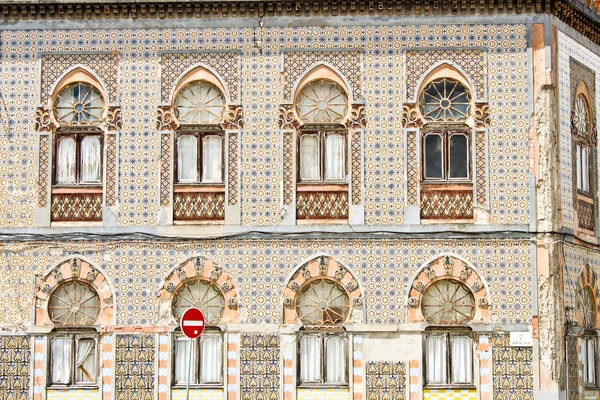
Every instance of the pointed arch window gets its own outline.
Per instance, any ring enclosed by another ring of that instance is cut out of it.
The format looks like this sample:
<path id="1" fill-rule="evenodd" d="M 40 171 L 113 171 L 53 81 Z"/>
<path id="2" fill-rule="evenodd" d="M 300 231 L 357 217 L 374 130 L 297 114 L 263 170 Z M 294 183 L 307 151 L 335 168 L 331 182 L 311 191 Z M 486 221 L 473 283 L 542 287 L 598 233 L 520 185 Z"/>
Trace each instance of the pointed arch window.
<path id="1" fill-rule="evenodd" d="M 302 288 L 297 296 L 296 309 L 298 316 L 307 329 L 299 336 L 299 383 L 304 386 L 319 386 L 346 385 L 348 381 L 348 360 L 347 337 L 340 325 L 348 318 L 350 309 L 349 298 L 345 289 L 335 281 L 327 279 L 318 279 L 309 283 Z M 327 330 L 323 330 L 327 326 L 331 327 Z"/>
<path id="2" fill-rule="evenodd" d="M 470 289 L 460 281 L 452 279 L 442 279 L 434 282 L 425 289 L 422 298 L 422 311 L 426 321 L 433 326 L 425 333 L 425 351 L 426 381 L 428 386 L 440 386 L 444 387 L 453 386 L 473 386 L 473 340 L 471 332 L 465 327 L 473 318 L 475 314 L 475 299 Z"/>
<path id="3" fill-rule="evenodd" d="M 222 385 L 223 369 L 223 337 L 221 331 L 215 327 L 220 323 L 225 311 L 225 302 L 224 295 L 218 287 L 207 281 L 200 279 L 195 279 L 184 283 L 178 288 L 173 297 L 172 310 L 175 318 L 178 322 L 185 311 L 192 306 L 201 310 L 206 318 L 207 328 L 200 338 L 193 340 L 188 339 L 180 333 L 175 334 L 174 340 L 173 385 L 178 386 L 186 385 L 188 378 L 188 357 L 192 351 L 192 369 L 189 373 L 190 379 L 190 385 L 203 386 L 217 386 Z"/>
<path id="4" fill-rule="evenodd" d="M 174 102 L 176 115 L 182 127 L 177 134 L 177 155 L 176 182 L 182 184 L 223 184 L 223 133 L 220 125 L 223 121 L 225 109 L 225 99 L 219 88 L 214 84 L 201 80 L 188 83 L 178 92 Z"/>
<path id="5" fill-rule="evenodd" d="M 597 175 L 595 158 L 596 140 L 593 121 L 592 108 L 584 90 L 580 90 L 574 99 L 571 124 L 573 140 L 575 187 L 577 200 L 576 205 L 579 227 L 593 232 L 595 227 L 594 195 L 595 187 L 594 182 Z M 579 85 L 585 88 L 585 83 Z"/>
<path id="6" fill-rule="evenodd" d="M 587 387 L 596 387 L 598 380 L 598 366 L 597 335 L 595 331 L 596 319 L 596 307 L 592 290 L 587 286 L 578 294 L 578 307 L 583 327 L 585 331 L 583 338 L 582 353 L 584 382 Z"/>
<path id="7" fill-rule="evenodd" d="M 346 164 L 347 131 L 341 124 L 348 112 L 348 96 L 344 89 L 336 82 L 326 79 L 319 79 L 310 82 L 302 88 L 296 99 L 296 111 L 304 127 L 299 133 L 299 181 L 306 183 L 345 183 L 347 169 Z"/>
<path id="8" fill-rule="evenodd" d="M 51 319 L 57 329 L 50 339 L 50 349 L 49 384 L 53 387 L 70 387 L 93 386 L 97 385 L 98 364 L 97 351 L 97 334 L 95 330 L 91 329 L 96 322 L 100 313 L 100 299 L 94 288 L 89 284 L 75 280 L 60 284 L 51 295 L 49 301 L 48 310 Z M 77 328 L 76 332 L 73 328 Z"/>

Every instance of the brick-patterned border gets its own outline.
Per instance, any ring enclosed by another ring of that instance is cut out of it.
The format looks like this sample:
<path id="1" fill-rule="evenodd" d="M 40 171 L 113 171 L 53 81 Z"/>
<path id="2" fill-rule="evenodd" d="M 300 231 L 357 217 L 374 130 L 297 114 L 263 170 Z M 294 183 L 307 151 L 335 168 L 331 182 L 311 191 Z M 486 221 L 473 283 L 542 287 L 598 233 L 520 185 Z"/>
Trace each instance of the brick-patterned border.
<path id="1" fill-rule="evenodd" d="M 228 192 L 227 194 L 228 198 L 228 205 L 236 205 L 238 201 L 238 195 L 239 191 L 238 187 L 239 179 L 238 181 L 239 157 L 238 152 L 239 150 L 238 133 L 229 131 L 228 134 L 228 188 L 227 186 Z"/>
<path id="2" fill-rule="evenodd" d="M 111 207 L 116 206 L 117 202 L 118 169 L 117 168 L 118 163 L 117 144 L 117 136 L 116 132 L 111 132 L 106 135 L 106 184 L 105 182 L 106 198 L 105 203 L 107 207 Z"/>
<path id="3" fill-rule="evenodd" d="M 420 158 L 418 154 L 418 136 L 417 131 L 409 130 L 407 133 L 407 151 L 406 155 L 407 159 L 407 204 L 418 206 L 419 204 L 419 162 Z"/>
<path id="4" fill-rule="evenodd" d="M 34 346 L 33 347 L 34 354 L 33 379 L 33 400 L 42 400 L 45 396 L 45 385 L 44 364 L 46 359 L 45 356 L 45 345 L 44 347 L 45 338 L 42 336 L 38 336 L 33 339 Z"/>
<path id="5" fill-rule="evenodd" d="M 365 383 L 365 371 L 363 357 L 363 335 L 354 335 L 353 338 L 352 366 L 353 378 L 353 400 L 362 400 L 364 391 Z"/>
<path id="6" fill-rule="evenodd" d="M 228 333 L 227 350 L 227 384 L 226 388 L 227 396 L 227 400 L 237 400 L 239 389 L 239 362 L 240 340 L 239 334 L 235 333 Z"/>
<path id="7" fill-rule="evenodd" d="M 101 338 L 101 364 L 102 400 L 112 400 L 113 398 L 114 370 L 115 372 L 114 355 L 114 339 L 112 334 L 108 333 Z"/>
<path id="8" fill-rule="evenodd" d="M 294 183 L 294 153 L 293 149 L 294 141 L 294 132 L 290 131 L 283 132 L 283 204 L 288 205 L 292 204 L 294 197 L 295 190 Z"/>
<path id="9" fill-rule="evenodd" d="M 168 383 L 170 371 L 169 368 L 169 355 L 170 339 L 169 335 L 165 334 L 160 334 L 158 337 L 158 400 L 167 400 L 169 394 L 170 388 Z"/>
<path id="10" fill-rule="evenodd" d="M 491 353 L 491 349 L 488 335 L 480 335 L 478 345 L 479 359 L 480 383 L 479 387 L 480 393 L 480 400 L 492 400 L 492 396 Z"/>

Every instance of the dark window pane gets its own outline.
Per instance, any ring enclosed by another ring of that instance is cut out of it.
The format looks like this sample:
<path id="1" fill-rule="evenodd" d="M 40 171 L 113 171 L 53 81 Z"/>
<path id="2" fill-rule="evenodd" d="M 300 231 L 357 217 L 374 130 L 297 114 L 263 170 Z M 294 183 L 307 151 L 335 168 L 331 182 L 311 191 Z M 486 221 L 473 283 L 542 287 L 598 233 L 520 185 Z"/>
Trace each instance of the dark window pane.
<path id="1" fill-rule="evenodd" d="M 442 165 L 443 165 L 442 158 L 442 141 L 440 135 L 427 135 L 425 138 L 425 178 L 443 178 Z"/>
<path id="2" fill-rule="evenodd" d="M 464 135 L 451 135 L 450 140 L 450 178 L 468 178 L 468 146 L 467 137 Z"/>

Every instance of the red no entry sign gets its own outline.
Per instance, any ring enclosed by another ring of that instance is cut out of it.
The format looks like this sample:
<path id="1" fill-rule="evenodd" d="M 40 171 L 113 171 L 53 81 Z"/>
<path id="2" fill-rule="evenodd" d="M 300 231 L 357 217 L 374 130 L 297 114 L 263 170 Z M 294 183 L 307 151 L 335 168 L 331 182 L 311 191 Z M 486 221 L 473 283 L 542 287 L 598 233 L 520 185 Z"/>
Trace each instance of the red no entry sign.
<path id="1" fill-rule="evenodd" d="M 187 309 L 183 314 L 181 318 L 180 325 L 182 331 L 185 336 L 191 339 L 196 339 L 201 335 L 204 330 L 205 326 L 205 318 L 202 312 L 197 308 L 192 307 Z"/>

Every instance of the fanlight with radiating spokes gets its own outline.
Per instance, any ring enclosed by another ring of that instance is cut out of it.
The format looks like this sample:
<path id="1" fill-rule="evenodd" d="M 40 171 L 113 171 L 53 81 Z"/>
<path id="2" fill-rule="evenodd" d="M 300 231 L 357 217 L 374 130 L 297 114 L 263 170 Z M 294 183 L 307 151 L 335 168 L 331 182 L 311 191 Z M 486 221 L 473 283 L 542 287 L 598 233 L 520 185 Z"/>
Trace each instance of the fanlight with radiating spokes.
<path id="1" fill-rule="evenodd" d="M 104 100 L 99 90 L 92 85 L 82 82 L 75 82 L 64 87 L 57 96 L 54 102 L 54 115 L 58 123 L 61 124 L 77 126 L 84 125 L 84 126 L 97 124 L 101 122 L 104 109 Z"/>
<path id="2" fill-rule="evenodd" d="M 304 287 L 298 295 L 297 304 L 297 312 L 299 317 L 303 324 L 310 325 L 328 325 L 341 324 L 347 319 L 349 311 L 349 298 L 346 292 L 340 285 L 333 281 L 326 279 L 320 279 L 310 283 Z"/>
<path id="3" fill-rule="evenodd" d="M 422 312 L 427 322 L 431 324 L 442 325 L 459 325 L 466 324 L 472 320 L 475 314 L 475 302 L 473 294 L 467 286 L 460 282 L 452 279 L 444 279 L 433 283 L 424 291 L 422 302 Z"/>
<path id="4" fill-rule="evenodd" d="M 432 82 L 427 85 L 421 94 L 420 101 L 420 107 L 423 118 L 427 121 L 450 122 L 460 122 L 464 121 L 469 117 L 471 104 L 470 93 L 463 84 L 456 80 L 448 78 L 442 78 Z"/>
<path id="5" fill-rule="evenodd" d="M 209 124 L 218 124 L 222 122 L 224 114 L 226 102 L 222 92 L 217 86 L 208 82 L 199 80 L 191 82 L 185 85 L 178 93 L 175 99 L 175 113 L 178 120 L 181 124 L 198 124 L 202 125 Z"/>
<path id="6" fill-rule="evenodd" d="M 579 299 L 579 305 L 583 327 L 588 328 L 593 328 L 595 324 L 595 317 L 593 296 L 589 288 L 586 287 L 580 294 Z"/>
<path id="7" fill-rule="evenodd" d="M 310 123 L 314 124 L 321 123 L 325 124 L 330 123 L 341 123 L 348 111 L 348 98 L 344 89 L 339 85 L 331 80 L 319 79 L 309 83 L 302 89 L 297 98 L 297 114 L 304 123 Z"/>
<path id="8" fill-rule="evenodd" d="M 587 136 L 589 132 L 589 108 L 588 103 L 584 96 L 581 94 L 576 97 L 573 118 L 573 125 L 575 129 L 577 134 L 583 136 Z"/>
<path id="9" fill-rule="evenodd" d="M 174 294 L 172 307 L 174 317 L 179 321 L 184 312 L 191 307 L 199 308 L 204 314 L 207 324 L 212 325 L 218 324 L 221 320 L 224 314 L 225 308 L 225 301 L 222 293 L 215 285 L 203 280 L 198 279 L 182 284 Z"/>
<path id="10" fill-rule="evenodd" d="M 50 317 L 53 323 L 58 326 L 89 326 L 94 324 L 98 318 L 100 311 L 100 299 L 97 293 L 89 284 L 78 281 L 71 281 L 61 284 L 52 294 L 49 301 L 49 311 Z"/>

